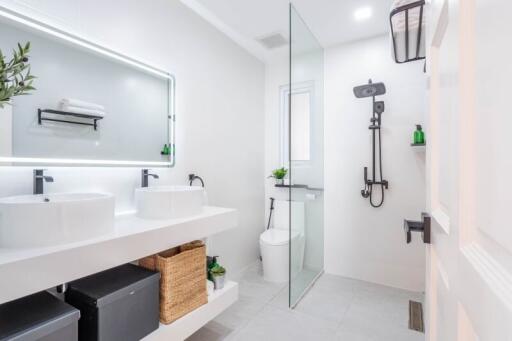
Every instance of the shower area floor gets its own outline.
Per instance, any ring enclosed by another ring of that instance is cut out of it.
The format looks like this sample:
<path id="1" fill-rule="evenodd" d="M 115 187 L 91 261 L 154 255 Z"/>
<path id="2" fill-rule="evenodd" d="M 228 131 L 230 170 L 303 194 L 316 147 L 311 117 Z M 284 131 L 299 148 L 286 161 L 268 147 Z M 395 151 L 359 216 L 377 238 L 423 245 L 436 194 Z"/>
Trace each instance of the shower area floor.
<path id="1" fill-rule="evenodd" d="M 326 274 L 322 275 L 293 311 L 288 308 L 288 291 L 287 284 L 274 284 L 263 281 L 261 263 L 258 262 L 234 278 L 240 284 L 240 296 L 238 301 L 215 319 L 186 340 L 189 341 L 218 341 L 222 340 L 237 341 L 295 341 L 299 340 L 312 341 L 334 340 L 343 341 L 424 341 L 424 334 L 408 329 L 409 300 L 423 302 L 423 294 L 388 287 Z"/>

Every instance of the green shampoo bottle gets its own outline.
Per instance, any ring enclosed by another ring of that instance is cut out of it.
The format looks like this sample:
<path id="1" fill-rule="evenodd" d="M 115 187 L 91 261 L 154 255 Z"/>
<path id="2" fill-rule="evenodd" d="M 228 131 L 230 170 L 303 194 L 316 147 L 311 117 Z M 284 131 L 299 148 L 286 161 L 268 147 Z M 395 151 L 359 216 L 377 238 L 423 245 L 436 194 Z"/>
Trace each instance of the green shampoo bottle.
<path id="1" fill-rule="evenodd" d="M 422 126 L 418 124 L 417 126 L 416 124 L 416 131 L 414 132 L 413 139 L 413 143 L 416 144 L 424 144 L 425 142 L 425 136 L 423 131 L 422 130 Z"/>

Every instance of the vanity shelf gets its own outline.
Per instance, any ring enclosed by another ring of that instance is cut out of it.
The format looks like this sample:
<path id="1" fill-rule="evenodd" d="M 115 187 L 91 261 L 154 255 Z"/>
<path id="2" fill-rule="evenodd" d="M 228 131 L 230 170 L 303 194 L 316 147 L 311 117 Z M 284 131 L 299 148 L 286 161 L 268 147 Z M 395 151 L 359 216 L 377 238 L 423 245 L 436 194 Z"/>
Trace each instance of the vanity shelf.
<path id="1" fill-rule="evenodd" d="M 184 340 L 209 322 L 235 302 L 238 298 L 238 283 L 231 281 L 227 281 L 223 289 L 217 290 L 208 296 L 208 303 L 200 307 L 177 320 L 168 325 L 161 324 L 157 330 L 145 337 L 142 341 L 171 340 Z"/>
<path id="2" fill-rule="evenodd" d="M 237 211 L 233 209 L 217 207 L 205 206 L 200 214 L 188 217 L 172 219 L 140 219 L 133 213 L 120 214 L 115 217 L 114 229 L 111 233 L 83 241 L 44 247 L 12 248 L 0 248 L 0 278 L 9 278 L 9 281 L 0 281 L 0 304 L 37 292 L 127 263 L 164 250 L 226 231 L 237 227 Z"/>
<path id="3" fill-rule="evenodd" d="M 42 121 L 46 121 L 59 122 L 73 124 L 90 126 L 94 127 L 94 130 L 97 130 L 97 121 L 103 119 L 103 117 L 94 115 L 82 114 L 57 110 L 49 109 L 38 109 L 38 124 L 42 126 Z M 89 119 L 93 121 L 93 123 L 81 122 L 65 120 L 58 119 L 45 117 L 42 115 L 45 113 L 56 115 L 68 116 L 84 119 Z"/>

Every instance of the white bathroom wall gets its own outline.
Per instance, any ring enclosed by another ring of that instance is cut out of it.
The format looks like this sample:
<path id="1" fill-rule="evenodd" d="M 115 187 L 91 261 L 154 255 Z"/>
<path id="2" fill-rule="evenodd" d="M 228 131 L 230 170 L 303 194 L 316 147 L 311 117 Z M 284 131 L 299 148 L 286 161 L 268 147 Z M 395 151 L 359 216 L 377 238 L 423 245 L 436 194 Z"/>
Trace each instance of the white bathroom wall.
<path id="1" fill-rule="evenodd" d="M 133 0 L 0 0 L 0 4 L 99 42 L 111 48 L 172 72 L 177 78 L 177 163 L 174 169 L 154 169 L 160 176 L 159 180 L 150 180 L 152 184 L 186 184 L 188 173 L 195 172 L 205 179 L 210 205 L 233 207 L 239 210 L 239 228 L 211 238 L 211 253 L 220 255 L 229 272 L 236 272 L 257 259 L 259 253 L 257 240 L 264 222 L 263 206 L 264 188 L 264 65 L 182 4 L 177 0 L 153 0 L 149 3 Z M 133 190 L 140 185 L 140 168 L 52 168 L 46 171 L 55 178 L 55 183 L 46 185 L 47 192 L 78 191 L 102 191 L 115 193 L 117 212 L 133 210 Z M 32 167 L 1 167 L 0 172 L 0 196 L 32 193 Z M 137 144 L 137 135 L 132 141 Z"/>
<path id="2" fill-rule="evenodd" d="M 424 245 L 419 241 L 420 235 L 414 235 L 415 240 L 412 244 L 406 245 L 403 228 L 403 218 L 419 220 L 421 212 L 425 210 L 425 153 L 411 147 L 412 135 L 417 123 L 423 124 L 426 107 L 426 78 L 423 72 L 423 62 L 398 65 L 392 61 L 388 35 L 326 49 L 325 66 L 326 107 L 325 116 L 325 272 L 418 291 L 424 290 Z M 367 199 L 363 199 L 360 192 L 363 187 L 363 167 L 368 166 L 371 171 L 371 133 L 368 129 L 372 112 L 371 98 L 356 99 L 351 88 L 367 83 L 370 77 L 375 82 L 384 82 L 388 92 L 377 100 L 385 100 L 386 109 L 382 117 L 383 161 L 384 176 L 390 183 L 383 207 L 376 209 L 371 207 Z"/>
<path id="3" fill-rule="evenodd" d="M 10 157 L 8 156 L 12 156 L 12 106 L 6 105 L 2 108 L 0 108 L 0 155 Z"/>

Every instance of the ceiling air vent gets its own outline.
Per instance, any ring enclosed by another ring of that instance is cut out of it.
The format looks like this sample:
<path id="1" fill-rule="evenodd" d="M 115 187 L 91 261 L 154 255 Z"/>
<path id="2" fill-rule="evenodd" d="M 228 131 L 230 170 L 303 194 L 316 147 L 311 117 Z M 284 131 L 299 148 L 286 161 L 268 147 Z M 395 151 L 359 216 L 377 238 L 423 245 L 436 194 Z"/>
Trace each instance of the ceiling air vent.
<path id="1" fill-rule="evenodd" d="M 288 43 L 287 39 L 286 39 L 282 34 L 278 33 L 277 34 L 273 34 L 256 39 L 266 48 L 269 49 L 273 49 L 281 47 L 287 45 Z"/>

